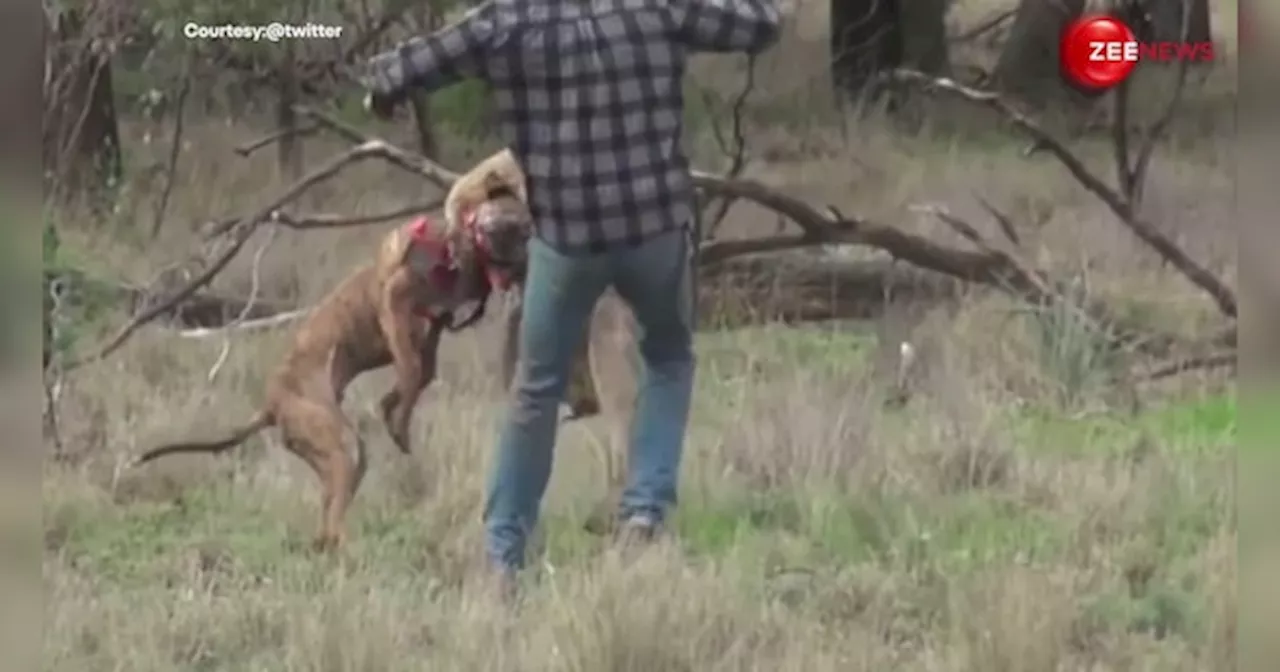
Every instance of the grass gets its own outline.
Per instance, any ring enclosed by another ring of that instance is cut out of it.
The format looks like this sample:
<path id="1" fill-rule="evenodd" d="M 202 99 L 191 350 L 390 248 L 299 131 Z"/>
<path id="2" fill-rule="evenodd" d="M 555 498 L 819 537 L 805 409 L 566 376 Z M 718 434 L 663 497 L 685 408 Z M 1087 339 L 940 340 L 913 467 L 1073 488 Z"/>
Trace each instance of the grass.
<path id="1" fill-rule="evenodd" d="M 1222 671 L 1236 666 L 1236 444 L 1241 433 L 1260 459 L 1277 427 L 1258 395 L 1238 399 L 1234 382 L 1211 374 L 1185 376 L 1126 395 L 1102 383 L 1113 365 L 1071 321 L 1016 306 L 1006 296 L 976 294 L 907 319 L 798 328 L 775 324 L 700 333 L 697 391 L 671 537 L 630 563 L 580 527 L 604 489 L 591 446 L 606 434 L 597 420 L 564 426 L 522 609 L 513 614 L 496 604 L 482 582 L 480 509 L 502 399 L 491 384 L 496 325 L 445 341 L 441 376 L 418 407 L 412 456 L 400 456 L 387 440 L 373 404 L 388 379 L 383 372 L 358 380 L 346 409 L 370 443 L 373 465 L 348 518 L 351 542 L 336 558 L 317 557 L 304 548 L 319 518 L 314 477 L 267 431 L 224 459 L 173 458 L 136 472 L 120 469 L 125 458 L 158 441 L 211 432 L 250 413 L 289 335 L 284 331 L 235 336 L 222 373 L 208 380 L 223 341 L 177 338 L 163 328 L 146 329 L 107 362 L 69 378 L 61 412 L 69 459 L 46 463 L 43 475 L 44 670 L 378 670 L 665 671 L 702 670 L 1028 672 L 1059 670 Z M 815 71 L 822 40 L 801 40 L 802 25 L 765 63 L 749 132 L 754 176 L 806 199 L 962 246 L 911 214 L 913 203 L 942 203 L 963 216 L 981 217 L 973 192 L 1042 227 L 1024 233 L 1035 261 L 1060 273 L 1088 273 L 1089 291 L 1162 326 L 1205 334 L 1216 325 L 1213 308 L 1122 229 L 1052 161 L 1032 156 L 977 112 L 958 112 L 937 128 L 905 129 L 876 115 L 845 120 L 793 73 Z M 195 248 L 197 223 L 242 210 L 280 187 L 268 155 L 241 160 L 226 149 L 261 132 L 253 120 L 192 119 L 169 224 L 155 243 L 145 241 L 155 185 L 142 180 L 123 185 L 120 210 L 98 221 L 62 212 L 60 259 L 94 276 L 140 282 Z M 1153 216 L 1214 269 L 1234 267 L 1231 197 L 1228 115 L 1206 113 L 1160 153 L 1145 200 Z M 283 233 L 262 264 L 261 285 L 268 298 L 308 305 L 368 254 L 384 227 Z M 422 197 L 417 181 L 377 165 L 360 167 L 307 196 L 299 211 L 372 213 Z M 916 345 L 920 365 L 906 406 L 886 406 L 887 374 L 901 338 Z M 126 130 L 133 172 L 166 156 L 162 131 L 139 124 Z M 727 82 L 717 99 L 731 99 L 741 70 L 711 60 L 695 67 L 701 82 Z M 252 252 L 234 262 L 215 284 L 229 294 L 248 293 Z M 771 215 L 738 206 L 725 233 L 770 231 Z M 478 155 L 476 141 L 444 134 L 446 161 L 459 166 Z M 1193 90 L 1202 111 L 1230 96 L 1213 77 Z M 1110 166 L 1104 145 L 1085 139 L 1075 144 L 1094 166 Z M 305 145 L 308 160 L 318 160 L 342 146 L 318 137 Z M 436 102 L 441 115 L 472 106 L 465 91 Z M 715 165 L 706 134 L 691 139 L 699 165 Z M 96 318 L 74 336 L 87 346 L 102 328 Z M 957 3 L 974 17 L 984 17 L 990 1 Z M 376 131 L 412 145 L 407 130 L 385 125 Z"/>
<path id="2" fill-rule="evenodd" d="M 1230 568 L 1232 493 L 1229 475 L 1235 438 L 1234 400 L 1228 393 L 1175 402 L 1138 414 L 1064 418 L 1033 407 L 992 420 L 995 434 L 966 422 L 954 430 L 964 442 L 982 434 L 1005 450 L 1000 476 L 956 476 L 954 433 L 919 430 L 939 420 L 927 401 L 868 420 L 873 426 L 865 436 L 827 427 L 788 427 L 760 405 L 758 395 L 801 396 L 817 416 L 840 417 L 840 379 L 848 372 L 822 363 L 847 361 L 856 374 L 858 341 L 828 332 L 788 330 L 784 339 L 772 327 L 705 340 L 700 346 L 703 370 L 675 541 L 625 567 L 581 528 L 582 508 L 598 493 L 579 429 L 567 429 L 527 605 L 512 623 L 471 584 L 479 539 L 476 512 L 487 446 L 482 435 L 459 441 L 461 429 L 444 420 L 473 399 L 434 397 L 417 429 L 430 436 L 411 459 L 376 450 L 375 471 L 352 512 L 353 541 L 340 560 L 319 560 L 304 549 L 315 495 L 305 477 L 280 483 L 270 475 L 277 468 L 297 474 L 278 449 L 247 448 L 222 470 L 194 460 L 165 475 L 183 482 L 176 495 L 156 496 L 127 478 L 111 486 L 93 485 L 94 475 L 83 471 L 55 469 L 46 478 L 45 578 L 50 603 L 48 669 L 105 669 L 126 662 L 132 669 L 506 669 L 523 655 L 521 669 L 932 669 L 928 660 L 947 660 L 945 669 L 1080 669 L 1091 664 L 1117 665 L 1114 669 L 1208 669 L 1234 645 L 1221 637 L 1230 606 L 1216 591 Z M 794 363 L 791 375 L 750 374 L 741 364 L 742 350 L 776 342 Z M 728 426 L 746 420 L 754 437 L 727 446 Z M 1119 667 L 1116 656 L 1132 657 L 1139 668 Z"/>

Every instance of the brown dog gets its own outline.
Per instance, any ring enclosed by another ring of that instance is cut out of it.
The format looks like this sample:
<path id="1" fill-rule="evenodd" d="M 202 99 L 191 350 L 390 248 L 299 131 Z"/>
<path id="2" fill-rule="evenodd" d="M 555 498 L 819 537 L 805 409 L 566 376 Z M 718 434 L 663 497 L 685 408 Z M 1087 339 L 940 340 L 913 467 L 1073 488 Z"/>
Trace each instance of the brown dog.
<path id="1" fill-rule="evenodd" d="M 274 425 L 280 427 L 286 448 L 308 463 L 322 484 L 322 519 L 315 547 L 324 551 L 338 547 L 344 539 L 343 519 L 368 467 L 365 445 L 340 409 L 346 387 L 360 373 L 392 364 L 395 371 L 395 385 L 381 400 L 382 415 L 392 439 L 402 452 L 408 453 L 408 431 L 415 402 L 435 377 L 439 340 L 445 329 L 460 330 L 480 319 L 493 287 L 510 285 L 515 270 L 526 267 L 525 250 L 531 222 L 527 209 L 512 208 L 512 202 L 523 204 L 523 183 L 512 189 L 505 174 L 485 172 L 483 164 L 455 187 L 464 191 L 480 184 L 494 205 L 468 211 L 465 224 L 452 217 L 442 227 L 424 218 L 391 232 L 382 242 L 375 263 L 358 269 L 327 296 L 300 325 L 288 355 L 268 381 L 267 402 L 253 418 L 221 439 L 164 445 L 148 451 L 135 460 L 135 466 L 174 453 L 219 453 L 233 448 L 262 429 Z M 477 305 L 470 318 L 453 324 L 453 313 L 470 302 Z M 344 447 L 354 445 L 354 456 Z"/>

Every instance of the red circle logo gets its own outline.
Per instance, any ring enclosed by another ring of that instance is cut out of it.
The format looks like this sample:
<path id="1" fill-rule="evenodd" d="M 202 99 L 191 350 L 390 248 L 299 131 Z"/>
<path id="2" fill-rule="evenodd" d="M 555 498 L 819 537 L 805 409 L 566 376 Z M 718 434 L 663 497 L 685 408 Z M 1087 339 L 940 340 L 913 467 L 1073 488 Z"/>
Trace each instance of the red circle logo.
<path id="1" fill-rule="evenodd" d="M 1126 79 L 1137 65 L 1138 46 L 1134 32 L 1122 21 L 1110 16 L 1097 15 L 1080 17 L 1067 26 L 1063 33 L 1060 45 L 1060 56 L 1063 73 L 1072 83 L 1090 90 L 1103 90 L 1113 87 Z"/>

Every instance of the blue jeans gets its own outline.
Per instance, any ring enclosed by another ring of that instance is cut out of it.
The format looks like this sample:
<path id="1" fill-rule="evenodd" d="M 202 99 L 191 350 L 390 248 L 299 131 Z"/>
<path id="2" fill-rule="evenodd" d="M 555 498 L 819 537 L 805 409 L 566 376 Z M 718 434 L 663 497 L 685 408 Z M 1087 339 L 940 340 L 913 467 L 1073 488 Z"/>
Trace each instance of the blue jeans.
<path id="1" fill-rule="evenodd" d="M 537 522 L 540 504 L 550 478 L 561 402 L 566 389 L 573 355 L 585 336 L 595 304 L 610 285 L 633 312 L 639 325 L 639 349 L 642 361 L 629 447 L 627 484 L 621 498 L 621 517 L 643 515 L 659 524 L 676 500 L 678 475 L 691 398 L 695 365 L 692 349 L 694 293 L 688 231 L 679 230 L 657 236 L 639 245 L 594 255 L 568 256 L 535 238 L 530 243 L 528 273 L 524 291 L 519 380 L 499 441 L 484 514 L 489 558 L 501 567 L 518 570 L 523 564 L 527 540 Z"/>

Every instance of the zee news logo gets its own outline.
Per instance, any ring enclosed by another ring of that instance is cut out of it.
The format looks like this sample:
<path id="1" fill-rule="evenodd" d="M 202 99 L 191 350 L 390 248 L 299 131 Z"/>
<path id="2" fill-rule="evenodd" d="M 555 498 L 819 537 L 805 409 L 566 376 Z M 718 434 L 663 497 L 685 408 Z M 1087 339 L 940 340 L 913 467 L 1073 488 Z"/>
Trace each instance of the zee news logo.
<path id="1" fill-rule="evenodd" d="M 1214 60 L 1213 42 L 1180 42 L 1174 41 L 1140 42 L 1131 28 L 1118 18 L 1102 15 L 1081 17 L 1069 25 L 1063 34 L 1060 51 L 1064 75 L 1074 84 L 1090 90 L 1106 90 L 1119 84 L 1129 77 L 1139 61 L 1172 62 L 1180 61 L 1209 62 Z"/>

